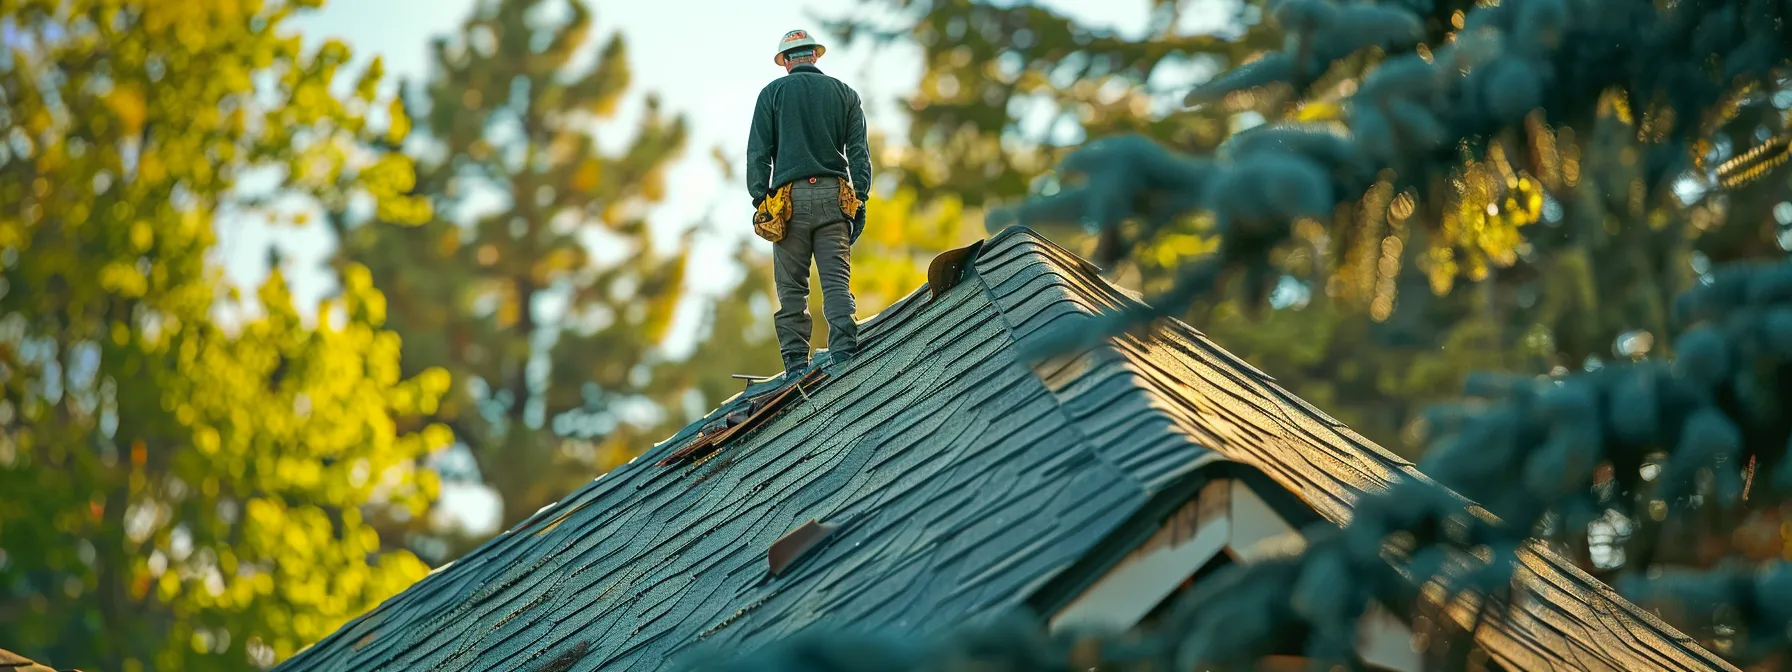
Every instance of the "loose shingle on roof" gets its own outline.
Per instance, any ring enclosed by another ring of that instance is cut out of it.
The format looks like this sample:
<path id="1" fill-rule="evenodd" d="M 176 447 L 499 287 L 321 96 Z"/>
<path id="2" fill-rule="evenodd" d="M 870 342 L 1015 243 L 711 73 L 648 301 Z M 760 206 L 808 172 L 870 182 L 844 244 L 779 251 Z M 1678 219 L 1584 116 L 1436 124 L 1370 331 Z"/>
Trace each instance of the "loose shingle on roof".
<path id="1" fill-rule="evenodd" d="M 1094 267 L 1028 230 L 1013 227 L 932 273 L 943 292 L 924 287 L 864 324 L 861 355 L 829 371 L 830 378 L 719 443 L 699 464 L 656 465 L 748 407 L 766 388 L 741 395 L 625 466 L 614 470 L 354 621 L 281 666 L 290 670 L 527 669 L 548 663 L 567 670 L 655 670 L 703 645 L 747 650 L 815 625 L 923 635 L 1024 603 L 1112 535 L 1194 481 L 1204 466 L 1227 461 L 1255 467 L 1332 521 L 1345 521 L 1359 491 L 1380 489 L 1413 466 L 1354 434 L 1178 321 L 1035 369 L 1014 361 L 1015 344 L 1042 329 L 1135 300 L 1103 281 Z M 1724 663 L 1551 554 L 1526 555 L 1526 579 L 1541 588 L 1506 629 L 1481 636 L 1493 656 L 1518 668 L 1723 669 Z M 835 527 L 775 577 L 767 553 L 776 541 L 812 519 Z"/>

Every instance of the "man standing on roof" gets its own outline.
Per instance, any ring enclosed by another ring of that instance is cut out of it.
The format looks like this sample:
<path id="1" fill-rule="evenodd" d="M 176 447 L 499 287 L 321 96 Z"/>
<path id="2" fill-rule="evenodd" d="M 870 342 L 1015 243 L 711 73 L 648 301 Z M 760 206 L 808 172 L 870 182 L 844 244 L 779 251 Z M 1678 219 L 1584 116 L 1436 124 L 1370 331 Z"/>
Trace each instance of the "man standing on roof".
<path id="1" fill-rule="evenodd" d="M 823 312 L 829 328 L 829 347 L 837 363 L 855 354 L 858 338 L 854 298 L 850 291 L 850 248 L 863 231 L 871 170 L 861 98 L 850 86 L 821 72 L 814 63 L 827 51 L 804 29 L 785 33 L 773 60 L 788 73 L 764 86 L 756 102 L 747 149 L 747 183 L 755 208 L 755 232 L 774 243 L 774 274 L 780 305 L 773 319 L 786 372 L 800 376 L 808 367 L 813 322 L 808 309 L 810 260 L 815 259 L 823 295 Z"/>

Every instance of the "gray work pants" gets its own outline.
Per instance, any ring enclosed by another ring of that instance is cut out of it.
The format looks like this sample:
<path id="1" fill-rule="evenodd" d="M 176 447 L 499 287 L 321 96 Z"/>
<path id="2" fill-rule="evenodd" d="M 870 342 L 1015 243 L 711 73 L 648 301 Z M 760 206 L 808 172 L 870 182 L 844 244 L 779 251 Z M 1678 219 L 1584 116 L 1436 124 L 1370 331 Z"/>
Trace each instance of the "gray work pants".
<path id="1" fill-rule="evenodd" d="M 855 319 L 855 301 L 850 291 L 850 249 L 851 221 L 840 207 L 838 177 L 818 177 L 798 180 L 792 186 L 792 213 L 783 237 L 774 247 L 774 277 L 780 305 L 773 319 L 782 357 L 787 366 L 808 362 L 813 324 L 808 305 L 811 257 L 815 260 L 823 296 L 823 311 L 829 328 L 828 345 L 831 352 L 852 352 L 857 346 L 858 328 Z"/>

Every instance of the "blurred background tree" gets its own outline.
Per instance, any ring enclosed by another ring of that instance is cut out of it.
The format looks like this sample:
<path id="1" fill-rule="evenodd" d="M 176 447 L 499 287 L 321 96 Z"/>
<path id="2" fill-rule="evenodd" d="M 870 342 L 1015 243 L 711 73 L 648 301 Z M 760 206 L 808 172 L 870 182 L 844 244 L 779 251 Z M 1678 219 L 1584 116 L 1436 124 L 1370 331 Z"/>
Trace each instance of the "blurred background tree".
<path id="1" fill-rule="evenodd" d="M 300 318 L 276 269 L 252 301 L 226 290 L 213 261 L 214 217 L 280 216 L 346 200 L 366 200 L 397 226 L 427 219 L 428 204 L 403 195 L 413 177 L 408 159 L 365 150 L 374 136 L 403 137 L 402 115 L 387 127 L 371 124 L 380 66 L 350 78 L 346 46 L 332 41 L 308 51 L 283 23 L 309 3 L 35 2 L 0 0 L 0 203 L 0 362 L 0 641 L 21 653 L 62 666 L 124 671 L 244 669 L 283 658 L 422 576 L 428 568 L 408 551 L 389 549 L 368 519 L 421 517 L 438 485 L 418 459 L 447 441 L 448 431 L 413 420 L 432 411 L 449 380 L 440 368 L 399 374 L 399 338 L 383 327 L 387 304 L 364 267 L 344 265 L 342 296 L 319 307 L 315 327 Z M 344 96 L 328 88 L 340 76 L 354 85 Z"/>
<path id="2" fill-rule="evenodd" d="M 685 120 L 662 112 L 652 96 L 629 144 L 617 154 L 602 152 L 591 128 L 611 118 L 630 85 L 628 50 L 621 35 L 609 35 L 590 66 L 577 67 L 587 52 L 594 19 L 586 3 L 539 0 L 482 1 L 457 32 L 433 43 L 434 71 L 423 86 L 405 91 L 407 114 L 418 126 L 403 148 L 418 160 L 418 180 L 409 193 L 433 203 L 435 216 L 419 227 L 401 228 L 358 221 L 355 206 L 337 210 L 329 219 L 341 242 L 337 264 L 366 264 L 394 307 L 390 326 L 405 338 L 404 371 L 413 373 L 439 366 L 453 373 L 453 386 L 435 416 L 454 430 L 457 446 L 475 465 L 462 477 L 481 480 L 502 500 L 501 525 L 507 527 L 633 456 L 685 420 L 683 392 L 704 379 L 681 376 L 682 387 L 655 381 L 655 371 L 666 364 L 659 347 L 683 294 L 688 237 L 669 252 L 655 249 L 645 217 L 648 207 L 663 198 L 667 165 L 686 149 Z M 478 537 L 436 549 L 436 561 L 450 559 Z M 711 374 L 727 381 L 728 368 Z"/>

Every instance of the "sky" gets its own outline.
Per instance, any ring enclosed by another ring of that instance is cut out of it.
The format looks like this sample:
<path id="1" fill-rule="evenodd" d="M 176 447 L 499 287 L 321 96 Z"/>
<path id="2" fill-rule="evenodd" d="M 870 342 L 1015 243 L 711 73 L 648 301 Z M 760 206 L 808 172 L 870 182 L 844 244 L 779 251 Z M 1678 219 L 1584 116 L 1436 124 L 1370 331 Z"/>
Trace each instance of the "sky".
<path id="1" fill-rule="evenodd" d="M 687 0 L 648 2 L 612 0 L 589 0 L 599 40 L 619 30 L 630 46 L 633 84 L 629 98 L 616 120 L 597 129 L 599 145 L 613 149 L 626 145 L 646 92 L 659 94 L 664 110 L 685 114 L 692 132 L 688 149 L 670 171 L 667 199 L 647 215 L 657 239 L 669 243 L 682 229 L 708 221 L 717 234 L 700 237 L 690 277 L 693 291 L 718 293 L 738 281 L 738 271 L 727 261 L 738 244 L 770 246 L 750 234 L 751 203 L 738 179 L 726 182 L 710 151 L 719 146 L 741 176 L 749 120 L 759 89 L 784 72 L 771 61 L 777 41 L 787 31 L 801 27 L 831 47 L 818 66 L 854 87 L 866 102 L 868 125 L 900 138 L 905 129 L 900 100 L 915 89 L 921 74 L 919 47 L 902 43 L 873 50 L 867 45 L 837 46 L 815 18 L 862 15 L 872 6 L 860 0 Z M 428 44 L 434 36 L 454 31 L 475 5 L 475 0 L 330 0 L 322 10 L 296 18 L 291 27 L 302 32 L 310 45 L 332 36 L 349 44 L 361 61 L 379 55 L 391 77 L 418 81 L 429 75 Z M 254 288 L 266 276 L 269 245 L 279 250 L 298 305 L 307 308 L 335 287 L 323 264 L 334 245 L 323 225 L 271 227 L 257 220 L 219 222 L 220 257 L 232 282 Z M 1145 27 L 1149 3 L 1144 0 L 1046 0 L 1039 3 L 1094 25 L 1134 34 Z M 495 494 L 476 483 L 445 484 L 440 508 L 444 515 L 473 530 L 493 530 L 498 522 Z M 670 348 L 677 352 L 692 340 L 701 304 L 692 300 L 680 314 Z"/>

